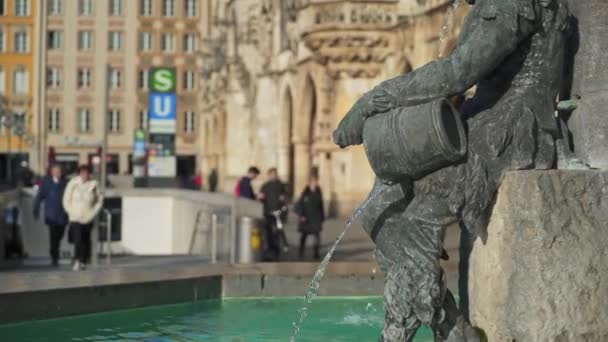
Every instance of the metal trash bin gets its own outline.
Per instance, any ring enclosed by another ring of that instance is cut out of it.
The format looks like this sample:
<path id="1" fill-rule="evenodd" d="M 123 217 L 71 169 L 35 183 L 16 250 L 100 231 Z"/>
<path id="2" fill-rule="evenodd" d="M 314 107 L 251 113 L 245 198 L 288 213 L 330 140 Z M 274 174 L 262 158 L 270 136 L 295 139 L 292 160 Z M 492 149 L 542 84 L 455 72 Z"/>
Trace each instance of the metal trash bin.
<path id="1" fill-rule="evenodd" d="M 238 222 L 236 238 L 236 262 L 242 264 L 248 264 L 258 262 L 261 260 L 262 252 L 262 238 L 260 226 L 256 220 L 250 217 L 241 217 Z"/>

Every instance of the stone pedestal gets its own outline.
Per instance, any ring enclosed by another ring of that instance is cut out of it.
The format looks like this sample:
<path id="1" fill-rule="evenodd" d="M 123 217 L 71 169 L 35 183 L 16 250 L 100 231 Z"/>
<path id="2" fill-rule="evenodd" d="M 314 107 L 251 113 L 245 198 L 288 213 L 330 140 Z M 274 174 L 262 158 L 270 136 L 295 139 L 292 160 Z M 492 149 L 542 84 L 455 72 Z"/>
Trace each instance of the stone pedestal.
<path id="1" fill-rule="evenodd" d="M 569 0 L 569 7 L 576 20 L 574 27 L 574 41 L 571 48 L 575 54 L 572 75 L 568 75 L 566 79 L 572 79 L 572 97 L 580 97 L 578 109 L 574 111 L 568 123 L 569 127 L 572 132 L 576 155 L 594 168 L 608 169 L 608 105 L 608 52 L 608 0 Z"/>
<path id="2" fill-rule="evenodd" d="M 480 240 L 476 241 L 470 261 L 469 281 L 472 322 L 486 333 L 490 342 L 517 341 L 608 342 L 608 172 L 590 171 L 523 171 L 508 174 L 501 187 L 488 230 L 488 238 L 485 244 Z"/>

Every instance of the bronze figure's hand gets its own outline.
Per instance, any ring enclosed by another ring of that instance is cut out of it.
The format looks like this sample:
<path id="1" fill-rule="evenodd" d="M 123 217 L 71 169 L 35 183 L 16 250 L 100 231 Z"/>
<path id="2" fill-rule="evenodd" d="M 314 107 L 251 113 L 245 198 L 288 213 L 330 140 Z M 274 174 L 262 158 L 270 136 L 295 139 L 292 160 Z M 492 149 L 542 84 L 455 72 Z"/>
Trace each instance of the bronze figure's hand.
<path id="1" fill-rule="evenodd" d="M 333 134 L 334 143 L 338 145 L 341 148 L 345 148 L 349 146 L 362 144 L 363 140 L 363 129 L 365 120 L 368 115 L 370 98 L 371 93 L 367 93 L 357 101 L 341 121 L 338 127 Z"/>

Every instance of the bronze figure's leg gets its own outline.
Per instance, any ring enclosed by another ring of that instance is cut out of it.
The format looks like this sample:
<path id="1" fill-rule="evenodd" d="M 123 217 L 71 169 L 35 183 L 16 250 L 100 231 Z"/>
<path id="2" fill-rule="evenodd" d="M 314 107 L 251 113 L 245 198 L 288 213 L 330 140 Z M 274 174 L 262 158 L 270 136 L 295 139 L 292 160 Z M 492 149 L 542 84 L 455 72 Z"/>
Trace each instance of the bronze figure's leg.
<path id="1" fill-rule="evenodd" d="M 424 194 L 413 195 L 412 183 L 390 185 L 381 195 L 377 201 L 378 205 L 368 208 L 363 215 L 363 226 L 376 244 L 379 265 L 385 274 L 385 288 L 384 297 L 386 316 L 381 342 L 396 342 L 411 341 L 422 324 L 429 326 L 433 329 L 437 341 L 478 341 L 478 337 L 458 310 L 452 295 L 447 289 L 440 261 L 443 254 L 443 244 L 446 227 L 458 219 L 445 202 Z M 375 187 L 380 186 L 377 181 Z"/>

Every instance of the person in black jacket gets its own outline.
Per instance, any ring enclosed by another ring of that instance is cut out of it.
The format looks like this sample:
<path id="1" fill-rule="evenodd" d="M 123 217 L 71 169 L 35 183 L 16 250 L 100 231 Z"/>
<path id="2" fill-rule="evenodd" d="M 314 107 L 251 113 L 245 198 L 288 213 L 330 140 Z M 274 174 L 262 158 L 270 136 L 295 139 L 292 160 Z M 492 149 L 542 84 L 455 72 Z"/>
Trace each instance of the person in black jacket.
<path id="1" fill-rule="evenodd" d="M 315 238 L 314 251 L 314 258 L 319 261 L 320 257 L 320 235 L 322 228 L 322 224 L 325 219 L 322 191 L 318 183 L 318 178 L 314 174 L 310 179 L 309 183 L 302 193 L 296 205 L 296 212 L 299 217 L 299 231 L 301 235 L 299 253 L 301 259 L 303 256 L 307 238 L 310 234 Z"/>
<path id="2" fill-rule="evenodd" d="M 65 228 L 68 223 L 68 217 L 62 203 L 63 196 L 66 188 L 66 182 L 63 177 L 62 168 L 58 165 L 51 166 L 51 174 L 44 178 L 40 187 L 34 203 L 34 217 L 37 218 L 39 217 L 41 203 L 44 202 L 44 223 L 49 226 L 50 238 L 50 252 L 53 266 L 59 266 L 59 247 L 65 231 Z"/>
<path id="3" fill-rule="evenodd" d="M 279 218 L 285 223 L 287 216 L 287 210 L 282 209 L 286 207 L 288 195 L 286 185 L 279 179 L 276 167 L 268 170 L 268 180 L 263 185 L 260 191 L 259 198 L 263 204 L 263 210 L 265 221 L 265 232 L 267 247 L 267 251 L 269 259 L 274 260 L 278 260 L 281 252 L 281 244 L 283 244 L 283 248 L 287 248 L 287 240 L 284 231 L 279 231 L 277 224 L 277 218 L 274 212 L 281 211 Z"/>

